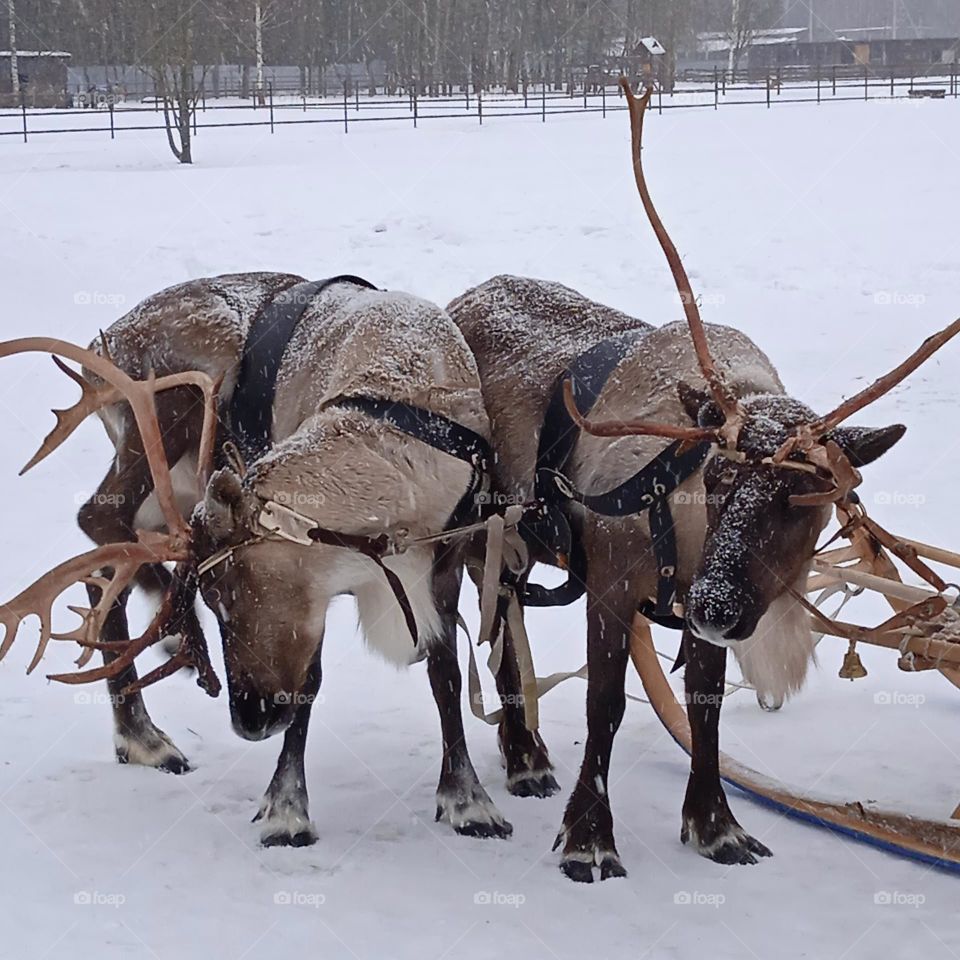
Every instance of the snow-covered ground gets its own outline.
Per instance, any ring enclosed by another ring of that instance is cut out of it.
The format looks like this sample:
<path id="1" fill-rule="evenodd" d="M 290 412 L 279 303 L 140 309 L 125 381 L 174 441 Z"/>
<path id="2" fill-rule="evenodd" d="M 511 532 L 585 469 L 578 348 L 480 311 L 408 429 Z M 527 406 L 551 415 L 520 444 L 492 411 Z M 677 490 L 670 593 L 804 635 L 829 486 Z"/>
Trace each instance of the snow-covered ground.
<path id="1" fill-rule="evenodd" d="M 584 687 L 574 680 L 542 702 L 542 724 L 564 791 L 548 801 L 514 799 L 505 792 L 493 732 L 468 718 L 468 737 L 480 775 L 516 831 L 509 842 L 462 839 L 432 820 L 440 745 L 437 718 L 423 667 L 399 675 L 360 648 L 349 602 L 343 601 L 327 630 L 322 701 L 314 711 L 307 761 L 317 846 L 261 850 L 251 819 L 272 772 L 280 741 L 247 744 L 230 732 L 226 702 L 207 700 L 184 676 L 148 692 L 152 715 L 190 757 L 196 771 L 180 778 L 113 763 L 109 709 L 101 689 L 48 685 L 41 673 L 70 666 L 71 650 L 54 649 L 34 677 L 22 675 L 33 649 L 26 630 L 0 668 L 0 830 L 4 957 L 251 957 L 274 954 L 353 958 L 566 957 L 957 957 L 957 879 L 784 819 L 732 793 L 735 813 L 777 856 L 754 867 L 723 867 L 698 857 L 678 842 L 686 760 L 643 704 L 630 703 L 614 756 L 610 790 L 628 879 L 585 887 L 566 882 L 550 849 L 581 754 Z M 126 133 L 112 144 L 98 134 L 0 143 L 2 337 L 49 334 L 84 342 L 146 294 L 189 277 L 249 269 L 287 270 L 318 278 L 347 271 L 442 302 L 500 271 L 551 278 L 659 324 L 680 315 L 668 272 L 640 210 L 630 174 L 625 115 L 473 123 L 460 119 L 419 129 L 367 124 L 344 135 L 326 126 L 200 134 L 193 168 L 174 166 L 161 133 Z M 946 101 L 673 112 L 649 122 L 648 178 L 712 320 L 738 325 L 770 352 L 793 394 L 822 410 L 894 363 L 958 312 L 957 173 L 960 151 L 960 102 Z M 745 692 L 723 710 L 724 749 L 764 772 L 816 792 L 948 817 L 960 796 L 959 694 L 937 675 L 901 675 L 892 656 L 864 653 L 870 676 L 852 685 L 836 679 L 843 645 L 825 639 L 818 672 L 802 695 L 776 715 L 762 714 Z M 45 357 L 4 360 L 0 391 L 5 444 L 0 593 L 11 597 L 44 569 L 86 546 L 72 518 L 108 462 L 108 442 L 93 423 L 24 480 L 15 476 L 74 390 Z M 948 545 L 960 543 L 954 488 L 960 459 L 955 433 L 960 345 L 953 345 L 869 413 L 869 422 L 907 422 L 907 439 L 867 472 L 864 495 L 876 518 L 898 532 Z M 579 667 L 584 655 L 583 610 L 532 613 L 531 634 L 539 672 Z M 883 607 L 863 602 L 855 614 L 876 622 Z"/>

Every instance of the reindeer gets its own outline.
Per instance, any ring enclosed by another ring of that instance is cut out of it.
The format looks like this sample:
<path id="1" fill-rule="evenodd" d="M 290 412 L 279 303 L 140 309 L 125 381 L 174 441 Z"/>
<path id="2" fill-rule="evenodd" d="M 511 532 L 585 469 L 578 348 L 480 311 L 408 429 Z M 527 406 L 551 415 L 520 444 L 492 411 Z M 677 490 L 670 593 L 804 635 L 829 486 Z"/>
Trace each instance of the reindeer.
<path id="1" fill-rule="evenodd" d="M 443 759 L 436 813 L 460 834 L 506 838 L 512 830 L 478 780 L 464 742 L 456 645 L 457 606 L 466 536 L 473 528 L 486 471 L 488 426 L 474 359 L 445 312 L 412 296 L 367 289 L 354 277 L 312 288 L 287 275 L 248 275 L 195 282 L 146 301 L 85 350 L 51 339 L 16 341 L 0 346 L 0 356 L 39 349 L 83 363 L 81 402 L 64 412 L 30 466 L 52 452 L 89 413 L 98 412 L 116 448 L 115 461 L 99 489 L 122 497 L 95 497 L 80 511 L 80 523 L 102 546 L 51 571 L 3 608 L 4 655 L 24 618 L 35 612 L 41 619 L 41 642 L 30 668 L 38 663 L 51 636 L 75 640 L 85 647 L 82 665 L 96 648 L 105 651 L 105 667 L 52 678 L 70 682 L 106 678 L 126 709 L 118 717 L 124 759 L 182 772 L 187 762 L 147 715 L 138 690 L 187 663 L 197 666 L 201 685 L 217 690 L 192 604 L 197 587 L 220 626 L 233 727 L 239 735 L 255 741 L 285 731 L 277 768 L 259 811 L 262 843 L 300 846 L 314 842 L 302 761 L 310 710 L 321 681 L 321 653 L 326 610 L 333 596 L 353 594 L 367 645 L 398 667 L 424 658 L 443 728 Z M 216 434 L 222 446 L 245 367 L 244 344 L 263 304 L 280 292 L 288 303 L 307 298 L 285 349 L 276 351 L 276 376 L 235 435 L 241 450 L 228 446 L 211 477 Z M 523 727 L 522 714 L 514 707 L 500 724 L 501 740 L 527 744 L 504 750 L 512 792 L 524 795 L 524 777 L 541 785 L 549 764 L 541 740 Z M 132 583 L 164 588 L 162 605 L 142 638 L 130 641 L 123 608 Z M 68 634 L 51 634 L 51 605 L 64 590 L 82 579 L 92 599 L 79 628 Z M 138 681 L 132 661 L 139 652 L 174 631 L 181 635 L 180 651 L 166 664 Z M 517 699 L 507 657 L 498 682 Z M 112 517 L 100 506 L 118 502 L 122 509 Z M 534 771 L 524 758 L 536 755 L 541 765 Z M 172 578 L 159 564 L 177 562 Z"/>
<path id="2" fill-rule="evenodd" d="M 531 559 L 567 565 L 571 572 L 569 584 L 555 593 L 518 584 L 528 604 L 587 595 L 587 736 L 583 761 L 554 849 L 562 845 L 561 871 L 573 881 L 592 882 L 596 865 L 602 879 L 627 875 L 615 845 L 608 782 L 610 751 L 625 708 L 624 682 L 636 612 L 682 631 L 681 653 L 693 747 L 689 780 L 683 805 L 681 839 L 705 857 L 724 864 L 751 864 L 772 852 L 742 828 L 730 810 L 719 776 L 718 727 L 728 647 L 763 700 L 775 702 L 801 687 L 814 648 L 808 615 L 800 601 L 818 538 L 835 504 L 851 506 L 859 468 L 875 461 L 903 436 L 903 425 L 874 429 L 839 425 L 899 380 L 960 329 L 960 320 L 931 341 L 892 374 L 824 418 L 787 394 L 771 362 L 747 336 L 724 325 L 704 328 L 683 266 L 650 200 L 639 159 L 642 120 L 649 93 L 639 102 L 625 84 L 631 111 L 634 163 L 638 189 L 674 273 L 687 320 L 657 329 L 596 304 L 557 284 L 500 276 L 454 300 L 447 308 L 476 355 L 492 429 L 499 486 L 523 500 L 541 499 L 544 515 L 526 527 Z"/>

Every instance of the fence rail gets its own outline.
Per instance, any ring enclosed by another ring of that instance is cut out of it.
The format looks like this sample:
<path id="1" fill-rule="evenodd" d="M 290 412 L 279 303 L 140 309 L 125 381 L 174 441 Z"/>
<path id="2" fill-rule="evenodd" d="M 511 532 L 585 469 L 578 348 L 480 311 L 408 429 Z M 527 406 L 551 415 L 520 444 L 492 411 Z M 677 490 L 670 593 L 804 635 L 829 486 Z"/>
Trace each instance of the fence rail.
<path id="1" fill-rule="evenodd" d="M 222 128 L 269 127 L 272 134 L 278 127 L 317 124 L 339 124 L 347 134 L 356 123 L 406 122 L 418 127 L 421 121 L 449 118 L 475 118 L 480 123 L 497 118 L 538 116 L 544 123 L 551 116 L 579 113 L 602 113 L 626 109 L 619 88 L 584 89 L 580 94 L 550 90 L 549 84 L 525 87 L 520 93 L 473 94 L 469 89 L 457 96 L 368 96 L 361 85 L 346 83 L 337 99 L 284 94 L 268 86 L 263 102 L 209 100 L 202 90 L 192 117 L 193 132 Z M 903 77 L 892 69 L 887 77 L 865 68 L 859 75 L 833 69 L 804 82 L 785 81 L 777 72 L 734 85 L 726 82 L 727 73 L 717 70 L 708 81 L 680 85 L 671 93 L 656 89 L 652 106 L 657 111 L 742 105 L 763 105 L 860 100 L 892 100 L 925 95 L 959 97 L 960 73 L 954 63 L 943 76 Z M 0 110 L 0 139 L 14 137 L 28 143 L 31 136 L 79 133 L 104 133 L 115 139 L 119 133 L 165 130 L 160 101 L 150 97 L 149 102 L 106 102 L 102 110 L 76 109 L 30 109 L 23 102 L 18 110 Z M 94 124 L 92 117 L 104 116 Z"/>

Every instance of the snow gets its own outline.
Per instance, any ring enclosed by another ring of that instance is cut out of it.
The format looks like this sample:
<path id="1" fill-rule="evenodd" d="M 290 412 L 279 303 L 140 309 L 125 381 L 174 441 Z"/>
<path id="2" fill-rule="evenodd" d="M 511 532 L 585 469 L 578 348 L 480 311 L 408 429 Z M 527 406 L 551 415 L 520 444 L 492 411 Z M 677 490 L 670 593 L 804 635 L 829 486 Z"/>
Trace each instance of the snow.
<path id="1" fill-rule="evenodd" d="M 678 840 L 687 762 L 645 706 L 631 702 L 617 741 L 609 786 L 620 854 L 631 876 L 587 887 L 565 881 L 550 850 L 581 757 L 584 686 L 573 680 L 545 698 L 540 716 L 563 790 L 549 801 L 512 798 L 504 788 L 493 732 L 466 715 L 467 734 L 480 778 L 515 830 L 510 841 L 471 841 L 432 821 L 441 740 L 423 666 L 400 673 L 360 649 L 351 601 L 341 600 L 328 624 L 323 678 L 307 751 L 307 775 L 319 843 L 303 849 L 260 849 L 252 819 L 272 774 L 280 743 L 247 743 L 232 735 L 225 701 L 207 701 L 186 676 L 170 679 L 146 694 L 151 712 L 196 767 L 184 778 L 114 763 L 106 690 L 59 686 L 22 674 L 33 650 L 28 628 L 0 666 L 0 842 L 3 848 L 4 957 L 244 957 L 271 951 L 334 958 L 490 957 L 496 951 L 531 957 L 915 957 L 947 960 L 959 949 L 955 878 L 785 819 L 731 792 L 731 804 L 744 827 L 776 853 L 756 867 L 722 867 L 697 856 Z M 141 297 L 194 276 L 240 270 L 279 270 L 319 278 L 347 271 L 442 303 L 502 271 L 550 278 L 657 325 L 680 317 L 680 305 L 633 188 L 624 115 L 436 124 L 430 126 L 357 125 L 347 136 L 330 127 L 200 132 L 193 169 L 173 165 L 161 133 L 84 134 L 0 143 L 0 199 L 6 228 L 0 258 L 5 338 L 39 333 L 87 342 Z M 822 411 L 898 362 L 928 334 L 955 317 L 960 273 L 956 236 L 960 103 L 950 100 L 675 112 L 650 119 L 646 163 L 651 188 L 683 254 L 706 319 L 742 328 L 769 355 L 795 397 Z M 836 678 L 845 645 L 825 638 L 809 686 L 779 713 L 764 713 L 742 692 L 723 709 L 722 745 L 743 762 L 807 790 L 945 817 L 957 803 L 957 692 L 940 676 L 899 674 L 892 654 L 861 652 L 870 676 L 851 685 Z M 12 596 L 42 571 L 87 547 L 72 518 L 108 462 L 108 441 L 92 422 L 24 480 L 14 475 L 53 423 L 47 408 L 72 402 L 75 390 L 43 356 L 4 360 L 0 393 L 5 425 L 3 595 Z M 960 541 L 955 495 L 960 452 L 954 437 L 960 346 L 951 345 L 860 422 L 909 424 L 906 439 L 865 472 L 865 502 L 881 523 L 910 537 L 955 547 Z M 581 606 L 529 615 L 538 672 L 577 668 L 584 658 Z M 879 603 L 853 601 L 844 615 L 876 623 L 886 614 Z M 63 645 L 47 654 L 42 670 L 68 669 L 73 652 Z M 476 636 L 474 600 L 465 590 L 463 611 Z M 675 650 L 673 635 L 659 634 L 660 649 Z"/>

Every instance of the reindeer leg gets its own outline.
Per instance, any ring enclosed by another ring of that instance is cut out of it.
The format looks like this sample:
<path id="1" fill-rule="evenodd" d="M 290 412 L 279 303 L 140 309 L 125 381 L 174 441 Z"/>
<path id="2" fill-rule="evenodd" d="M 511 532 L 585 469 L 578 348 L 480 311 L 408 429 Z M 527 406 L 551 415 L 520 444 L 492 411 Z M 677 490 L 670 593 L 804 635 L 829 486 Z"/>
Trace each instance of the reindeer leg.
<path id="1" fill-rule="evenodd" d="M 262 821 L 260 843 L 264 846 L 307 846 L 316 843 L 318 836 L 309 816 L 304 763 L 304 753 L 311 709 L 322 680 L 321 658 L 322 638 L 303 687 L 298 695 L 299 703 L 292 722 L 285 732 L 283 745 L 274 774 L 253 822 Z"/>
<path id="2" fill-rule="evenodd" d="M 121 418 L 114 462 L 93 496 L 80 508 L 77 518 L 78 525 L 95 543 L 102 544 L 135 539 L 133 525 L 137 512 L 152 492 L 152 479 L 141 441 L 128 409 L 121 408 L 117 416 Z M 132 665 L 118 677 L 107 682 L 114 718 L 116 754 L 119 762 L 141 764 L 179 774 L 190 771 L 188 761 L 163 731 L 156 727 L 148 713 L 140 693 L 126 696 L 121 693 L 124 687 L 137 679 L 136 667 Z M 115 603 L 105 619 L 102 636 L 104 640 L 129 640 L 125 606 L 130 593 L 126 592 Z M 175 462 L 184 455 L 191 443 L 191 428 L 182 422 L 164 433 L 164 443 L 169 462 Z M 175 422 L 177 415 L 172 395 L 158 398 L 158 411 L 162 428 Z M 158 587 L 169 582 L 170 574 L 159 565 L 152 573 L 141 574 L 147 583 Z M 88 594 L 94 604 L 100 599 L 100 588 L 88 587 Z M 113 657 L 105 652 L 103 659 L 108 664 Z"/>
<path id="3" fill-rule="evenodd" d="M 580 882 L 593 882 L 593 865 L 600 865 L 602 879 L 627 876 L 617 852 L 613 832 L 613 821 L 607 786 L 610 760 L 614 738 L 625 711 L 625 675 L 628 659 L 630 628 L 635 606 L 632 592 L 625 585 L 612 600 L 609 594 L 601 599 L 593 590 L 589 591 L 587 608 L 588 642 L 587 739 L 578 781 L 566 807 L 561 830 L 554 845 L 555 850 L 562 842 L 563 852 L 560 869 L 570 879 Z"/>
<path id="4" fill-rule="evenodd" d="M 505 623 L 501 665 L 496 676 L 496 684 L 504 714 L 498 728 L 498 741 L 506 764 L 508 792 L 519 797 L 550 797 L 559 790 L 547 749 L 538 731 L 529 731 L 525 725 L 523 697 L 513 638 L 509 628 Z"/>
<path id="5" fill-rule="evenodd" d="M 719 775 L 719 718 L 724 688 L 726 649 L 695 637 L 689 630 L 684 630 L 683 641 L 686 656 L 685 687 L 687 698 L 687 710 L 692 736 L 691 771 L 683 807 L 681 842 L 690 844 L 703 856 L 723 864 L 755 864 L 758 857 L 773 856 L 768 848 L 745 832 L 731 813 Z"/>
<path id="6" fill-rule="evenodd" d="M 437 806 L 436 819 L 448 822 L 457 833 L 469 836 L 507 838 L 512 832 L 512 825 L 504 819 L 480 782 L 469 755 L 465 741 L 461 709 L 461 674 L 457 657 L 456 633 L 457 625 L 456 619 L 462 568 L 462 550 L 451 545 L 437 547 L 433 571 L 433 596 L 443 623 L 443 636 L 433 641 L 428 654 L 428 674 L 440 717 L 443 747 L 443 762 L 436 796 Z"/>
<path id="7" fill-rule="evenodd" d="M 132 664 L 118 676 L 107 680 L 108 691 L 113 711 L 115 733 L 114 738 L 117 761 L 122 764 L 130 763 L 154 767 L 163 771 L 178 774 L 189 772 L 190 767 L 187 759 L 164 732 L 154 724 L 147 711 L 140 692 L 128 696 L 122 692 L 126 686 L 137 679 L 136 667 Z M 109 642 L 127 642 L 129 638 L 126 614 L 126 605 L 130 591 L 124 591 L 111 608 L 104 621 L 102 640 Z M 98 603 L 102 592 L 98 586 L 90 585 L 86 588 L 91 605 Z M 103 652 L 104 663 L 108 664 L 116 658 L 114 654 Z"/>

